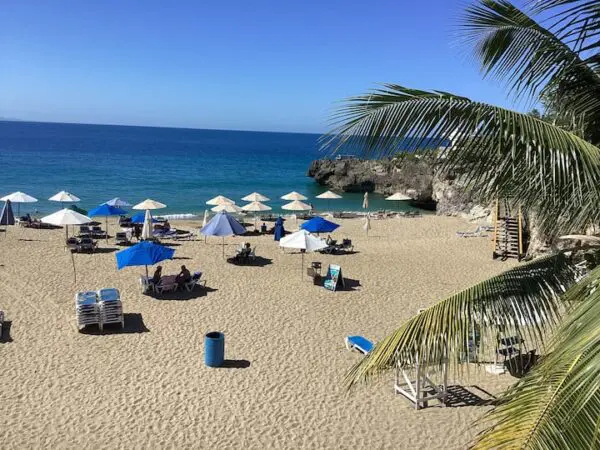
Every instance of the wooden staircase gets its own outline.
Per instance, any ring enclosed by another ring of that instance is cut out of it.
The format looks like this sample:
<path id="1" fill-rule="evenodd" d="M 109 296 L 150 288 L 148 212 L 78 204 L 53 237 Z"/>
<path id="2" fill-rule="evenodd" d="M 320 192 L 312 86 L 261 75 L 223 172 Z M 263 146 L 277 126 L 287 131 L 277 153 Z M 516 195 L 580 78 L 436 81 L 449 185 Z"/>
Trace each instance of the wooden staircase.
<path id="1" fill-rule="evenodd" d="M 516 211 L 511 210 L 511 206 L 508 200 L 496 200 L 495 209 L 493 245 L 493 259 L 501 258 L 503 259 L 512 258 L 516 258 L 520 261 L 525 256 L 524 252 L 523 231 L 523 219 L 520 205 Z"/>

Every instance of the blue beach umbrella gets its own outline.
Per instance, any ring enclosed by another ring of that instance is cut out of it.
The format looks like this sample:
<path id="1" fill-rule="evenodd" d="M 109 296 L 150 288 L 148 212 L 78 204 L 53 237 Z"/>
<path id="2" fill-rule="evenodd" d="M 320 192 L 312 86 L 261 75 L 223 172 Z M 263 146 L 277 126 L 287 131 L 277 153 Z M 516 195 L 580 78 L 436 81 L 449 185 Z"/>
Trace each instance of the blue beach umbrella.
<path id="1" fill-rule="evenodd" d="M 110 216 L 117 216 L 126 215 L 128 212 L 118 207 L 113 206 L 106 204 L 102 204 L 88 212 L 88 217 L 101 216 L 107 217 Z"/>
<path id="2" fill-rule="evenodd" d="M 333 231 L 339 227 L 339 225 L 335 223 L 329 221 L 321 217 L 315 217 L 303 223 L 300 228 L 312 233 L 328 233 Z"/>
<path id="3" fill-rule="evenodd" d="M 145 212 L 141 212 L 134 214 L 131 219 L 131 223 L 136 224 L 143 224 L 145 220 Z M 156 219 L 152 218 L 152 223 L 156 223 L 160 222 Z"/>
<path id="4" fill-rule="evenodd" d="M 144 241 L 116 253 L 117 268 L 120 270 L 129 266 L 146 266 L 146 276 L 148 276 L 148 265 L 153 265 L 164 260 L 172 259 L 175 251 L 174 249 L 158 244 L 153 243 L 149 241 Z"/>
<path id="5" fill-rule="evenodd" d="M 276 241 L 280 241 L 280 240 L 284 235 L 285 237 L 285 231 L 283 223 L 284 223 L 284 219 L 280 217 L 278 217 L 275 222 L 274 239 Z"/>
<path id="6" fill-rule="evenodd" d="M 0 215 L 0 225 L 4 225 L 6 226 L 11 225 L 15 225 L 15 221 L 10 200 L 6 200 L 5 204 Z M 7 231 L 8 227 L 6 230 Z"/>
<path id="7" fill-rule="evenodd" d="M 227 236 L 244 234 L 246 230 L 234 217 L 225 212 L 220 212 L 213 217 L 206 226 L 205 226 L 199 231 L 206 236 L 218 236 L 223 238 L 223 257 L 224 255 L 224 238 Z"/>
<path id="8" fill-rule="evenodd" d="M 131 207 L 131 204 L 117 197 L 106 202 L 104 203 L 110 206 L 119 207 Z"/>
<path id="9" fill-rule="evenodd" d="M 90 217 L 102 216 L 106 218 L 106 239 L 108 243 L 108 216 L 117 216 L 126 215 L 128 212 L 115 206 L 111 206 L 105 203 L 89 211 L 87 215 Z"/>

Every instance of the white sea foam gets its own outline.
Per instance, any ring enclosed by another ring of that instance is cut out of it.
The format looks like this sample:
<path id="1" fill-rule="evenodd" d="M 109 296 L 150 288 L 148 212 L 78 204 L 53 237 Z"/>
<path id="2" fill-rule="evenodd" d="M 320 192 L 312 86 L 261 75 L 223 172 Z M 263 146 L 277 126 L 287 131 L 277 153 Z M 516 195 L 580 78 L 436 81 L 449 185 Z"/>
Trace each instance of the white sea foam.
<path id="1" fill-rule="evenodd" d="M 201 217 L 197 214 L 188 213 L 184 213 L 182 214 L 169 214 L 158 216 L 157 217 L 159 218 L 166 219 L 170 221 L 175 220 L 189 220 L 198 219 Z"/>

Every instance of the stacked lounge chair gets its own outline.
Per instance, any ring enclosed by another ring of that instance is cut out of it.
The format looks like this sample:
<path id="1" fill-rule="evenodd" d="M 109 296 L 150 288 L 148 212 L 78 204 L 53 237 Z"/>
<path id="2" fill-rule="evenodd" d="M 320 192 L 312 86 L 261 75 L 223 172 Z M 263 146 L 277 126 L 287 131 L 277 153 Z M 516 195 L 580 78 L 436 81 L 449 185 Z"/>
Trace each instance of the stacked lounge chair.
<path id="1" fill-rule="evenodd" d="M 100 323 L 100 327 L 102 330 L 105 324 L 120 323 L 122 328 L 124 325 L 124 318 L 122 304 L 120 298 L 120 294 L 118 290 L 114 288 L 104 288 L 97 291 L 97 296 L 99 308 Z"/>
<path id="2" fill-rule="evenodd" d="M 108 288 L 97 291 L 86 291 L 75 294 L 76 312 L 76 318 L 78 329 L 80 330 L 90 325 L 97 325 L 102 332 L 104 325 L 114 323 L 120 323 L 122 328 L 124 325 L 124 318 L 122 305 L 118 289 Z"/>
<path id="3" fill-rule="evenodd" d="M 101 329 L 101 325 L 97 300 L 97 294 L 93 291 L 87 291 L 85 292 L 80 292 L 75 295 L 76 318 L 78 329 L 80 330 L 90 325 L 98 325 Z"/>

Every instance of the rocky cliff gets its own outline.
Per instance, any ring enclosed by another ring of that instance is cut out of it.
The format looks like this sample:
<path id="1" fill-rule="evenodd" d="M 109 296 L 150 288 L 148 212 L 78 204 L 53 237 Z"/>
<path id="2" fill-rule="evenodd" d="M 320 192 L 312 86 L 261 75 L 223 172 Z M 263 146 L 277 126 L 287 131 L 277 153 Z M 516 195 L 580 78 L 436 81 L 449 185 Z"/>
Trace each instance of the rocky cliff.
<path id="1" fill-rule="evenodd" d="M 358 159 L 338 160 L 319 160 L 313 161 L 307 174 L 321 185 L 342 192 L 371 192 L 387 195 L 397 192 L 402 192 L 412 196 L 417 204 L 434 204 L 438 214 L 451 215 L 462 215 L 472 220 L 478 220 L 485 221 L 489 219 L 490 209 L 477 204 L 463 181 L 459 176 L 437 173 L 434 161 L 415 157 L 402 158 L 385 160 L 362 160 Z"/>
<path id="2" fill-rule="evenodd" d="M 373 192 L 385 195 L 389 195 L 397 191 L 405 192 L 412 188 L 415 200 L 427 200 L 432 198 L 432 186 L 434 171 L 431 163 L 417 158 L 409 158 L 401 160 L 397 159 L 385 160 L 361 160 L 357 159 L 341 160 L 317 160 L 312 162 L 307 175 L 314 178 L 317 183 L 342 192 Z"/>

